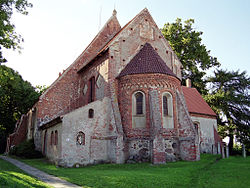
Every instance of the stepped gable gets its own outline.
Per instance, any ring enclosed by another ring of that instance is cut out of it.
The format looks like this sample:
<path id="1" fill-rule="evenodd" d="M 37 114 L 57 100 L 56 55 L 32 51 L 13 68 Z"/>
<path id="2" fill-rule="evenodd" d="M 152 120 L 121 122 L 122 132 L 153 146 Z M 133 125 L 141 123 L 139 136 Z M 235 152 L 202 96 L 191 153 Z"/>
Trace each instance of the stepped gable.
<path id="1" fill-rule="evenodd" d="M 206 102 L 202 97 L 199 92 L 198 92 L 196 88 L 191 88 L 183 86 L 182 87 L 183 92 L 186 102 L 189 113 L 200 114 L 216 117 L 216 115 L 215 113 Z"/>
<path id="2" fill-rule="evenodd" d="M 127 75 L 140 74 L 155 73 L 166 74 L 172 76 L 177 77 L 172 71 L 166 64 L 163 60 L 149 43 L 145 43 L 145 45 L 143 47 L 134 57 L 126 66 L 121 72 L 118 77 L 119 78 Z"/>

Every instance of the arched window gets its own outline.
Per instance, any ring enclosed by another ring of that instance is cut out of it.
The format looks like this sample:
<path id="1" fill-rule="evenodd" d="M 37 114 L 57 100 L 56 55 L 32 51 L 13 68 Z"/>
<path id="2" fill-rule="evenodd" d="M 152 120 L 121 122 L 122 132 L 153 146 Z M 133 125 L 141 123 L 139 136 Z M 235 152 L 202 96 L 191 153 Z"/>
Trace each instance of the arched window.
<path id="1" fill-rule="evenodd" d="M 133 93 L 132 100 L 132 127 L 135 128 L 142 128 L 146 127 L 146 108 L 145 99 L 145 95 L 144 93 L 140 91 L 135 91 L 137 92 Z"/>
<path id="2" fill-rule="evenodd" d="M 196 121 L 194 122 L 193 122 L 195 130 L 196 133 L 198 137 L 198 141 L 200 150 L 200 153 L 202 151 L 201 148 L 202 150 L 201 145 L 201 141 L 200 128 L 200 123 Z M 213 149 L 212 150 L 213 152 Z"/>
<path id="3" fill-rule="evenodd" d="M 143 114 L 143 94 L 141 92 L 137 92 L 135 95 L 136 101 L 136 113 L 137 115 L 142 114 Z"/>
<path id="4" fill-rule="evenodd" d="M 85 145 L 85 134 L 84 133 L 80 131 L 77 135 L 76 140 L 76 144 L 79 145 Z"/>
<path id="5" fill-rule="evenodd" d="M 167 96 L 163 96 L 163 112 L 164 116 L 168 116 L 169 115 L 168 106 L 168 101 Z"/>
<path id="6" fill-rule="evenodd" d="M 173 107 L 173 98 L 171 93 L 167 92 L 165 92 L 164 94 L 163 92 L 162 99 L 162 111 L 163 127 L 166 128 L 174 128 L 174 124 Z"/>
<path id="7" fill-rule="evenodd" d="M 54 145 L 57 145 L 58 143 L 58 131 L 56 129 L 55 134 L 55 138 Z"/>
<path id="8" fill-rule="evenodd" d="M 93 109 L 89 109 L 88 117 L 91 118 L 95 117 L 94 116 L 94 110 Z"/>
<path id="9" fill-rule="evenodd" d="M 51 133 L 50 144 L 51 145 L 53 145 L 54 134 L 53 130 Z"/>
<path id="10" fill-rule="evenodd" d="M 194 125 L 196 133 L 199 134 L 199 123 L 198 122 L 194 122 Z"/>
<path id="11" fill-rule="evenodd" d="M 88 102 L 90 103 L 94 101 L 95 95 L 95 77 L 91 77 L 89 81 L 89 91 Z"/>

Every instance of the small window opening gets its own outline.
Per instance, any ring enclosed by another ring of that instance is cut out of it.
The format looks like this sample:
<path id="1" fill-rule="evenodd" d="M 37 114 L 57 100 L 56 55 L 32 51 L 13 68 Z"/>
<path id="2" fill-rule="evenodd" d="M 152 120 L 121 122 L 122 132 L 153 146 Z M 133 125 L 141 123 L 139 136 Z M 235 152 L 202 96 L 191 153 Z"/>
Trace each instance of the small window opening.
<path id="1" fill-rule="evenodd" d="M 169 115 L 168 106 L 168 101 L 167 96 L 163 96 L 163 110 L 164 116 L 168 116 Z"/>
<path id="2" fill-rule="evenodd" d="M 199 126 L 197 122 L 195 122 L 194 125 L 196 133 L 198 134 L 198 132 Z"/>
<path id="3" fill-rule="evenodd" d="M 89 109 L 88 117 L 91 118 L 95 117 L 94 116 L 94 110 L 93 109 Z"/>
<path id="4" fill-rule="evenodd" d="M 143 94 L 139 92 L 135 94 L 136 102 L 136 114 L 138 115 L 143 114 Z"/>
<path id="5" fill-rule="evenodd" d="M 89 91 L 89 95 L 88 102 L 90 103 L 94 101 L 95 93 L 95 77 L 91 77 L 89 81 L 89 87 L 90 85 Z"/>

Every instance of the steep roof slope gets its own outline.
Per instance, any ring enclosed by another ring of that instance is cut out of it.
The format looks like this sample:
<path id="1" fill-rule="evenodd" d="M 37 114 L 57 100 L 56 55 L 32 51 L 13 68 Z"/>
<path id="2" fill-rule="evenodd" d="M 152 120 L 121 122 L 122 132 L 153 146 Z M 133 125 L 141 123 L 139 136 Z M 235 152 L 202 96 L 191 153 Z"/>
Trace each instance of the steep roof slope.
<path id="1" fill-rule="evenodd" d="M 92 41 L 82 53 L 78 58 L 79 59 L 85 58 L 84 59 L 84 63 L 77 69 L 80 69 L 90 62 L 90 61 L 100 53 L 106 44 L 107 45 L 121 29 L 121 27 L 117 19 L 116 15 L 116 11 L 114 9 L 113 14 L 103 27 L 95 37 Z"/>
<path id="2" fill-rule="evenodd" d="M 186 102 L 188 109 L 189 112 L 192 113 L 205 115 L 212 116 L 216 116 L 215 112 L 214 112 L 202 97 L 200 94 L 196 89 L 197 88 L 191 88 L 183 86 L 182 87 L 182 88 Z"/>
<path id="3" fill-rule="evenodd" d="M 114 10 L 113 14 L 108 21 L 107 21 L 99 32 L 91 42 L 79 56 L 62 74 L 62 75 L 57 78 L 48 89 L 44 92 L 40 98 L 43 98 L 44 95 L 50 91 L 52 87 L 58 83 L 61 80 L 71 71 L 80 69 L 89 63 L 89 61 L 96 57 L 98 53 L 121 29 L 121 27 L 117 18 L 115 10 Z"/>
<path id="4" fill-rule="evenodd" d="M 156 73 L 157 73 L 165 74 L 177 77 L 176 76 L 170 69 L 163 60 L 149 43 L 145 43 L 145 44 L 143 47 L 133 58 L 126 66 L 121 72 L 118 77 L 122 77 L 128 75 L 137 74 Z"/>

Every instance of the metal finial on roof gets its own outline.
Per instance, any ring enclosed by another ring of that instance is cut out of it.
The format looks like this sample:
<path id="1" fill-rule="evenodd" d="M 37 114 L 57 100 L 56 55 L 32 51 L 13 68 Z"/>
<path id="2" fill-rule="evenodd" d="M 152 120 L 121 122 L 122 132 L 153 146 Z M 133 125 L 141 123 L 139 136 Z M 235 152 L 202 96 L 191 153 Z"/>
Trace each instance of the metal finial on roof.
<path id="1" fill-rule="evenodd" d="M 113 11 L 113 14 L 111 15 L 116 16 L 117 12 L 115 8 Z"/>

